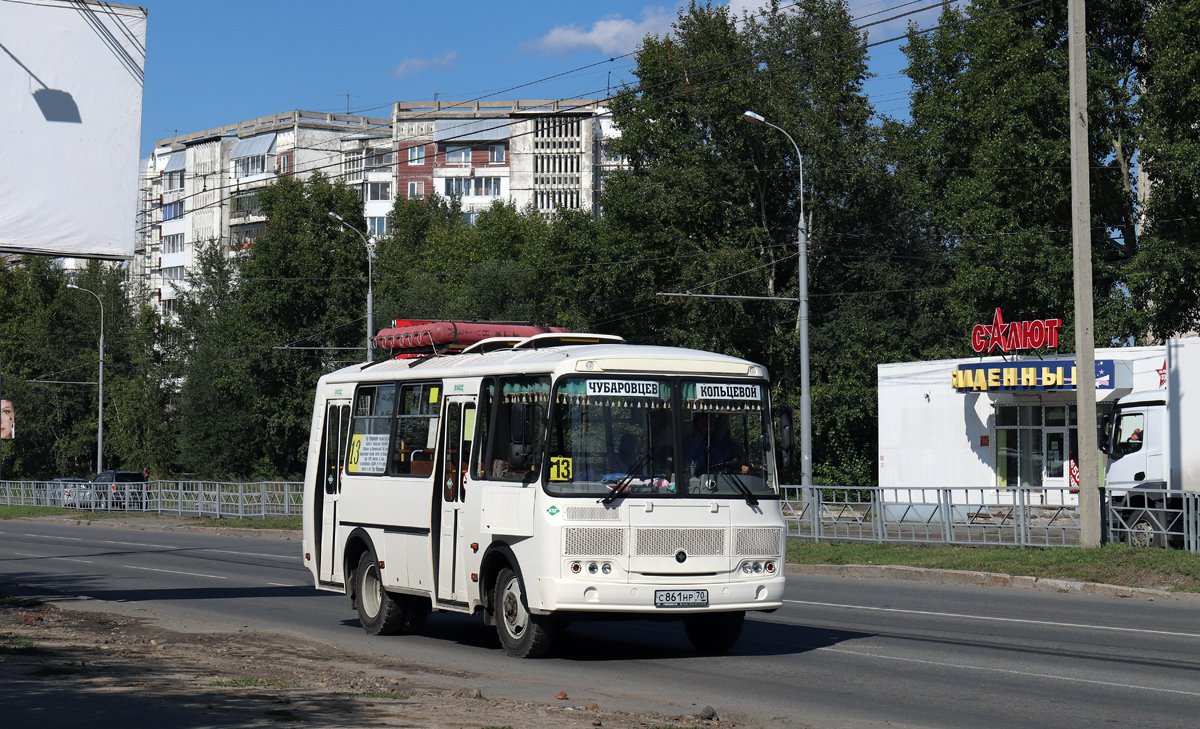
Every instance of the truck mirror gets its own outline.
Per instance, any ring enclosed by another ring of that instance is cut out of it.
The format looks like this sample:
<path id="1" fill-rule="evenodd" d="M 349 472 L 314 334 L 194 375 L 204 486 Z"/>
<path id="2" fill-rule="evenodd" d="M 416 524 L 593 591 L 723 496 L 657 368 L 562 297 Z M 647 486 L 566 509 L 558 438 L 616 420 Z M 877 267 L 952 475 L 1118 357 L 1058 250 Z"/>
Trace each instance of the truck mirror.
<path id="1" fill-rule="evenodd" d="M 785 406 L 780 409 L 779 419 L 781 464 L 783 468 L 787 468 L 791 466 L 794 446 L 794 433 L 793 410 L 790 406 Z"/>
<path id="2" fill-rule="evenodd" d="M 1111 437 L 1113 421 L 1112 413 L 1104 413 L 1101 417 L 1099 431 L 1097 440 L 1099 452 L 1112 455 L 1111 441 Z"/>

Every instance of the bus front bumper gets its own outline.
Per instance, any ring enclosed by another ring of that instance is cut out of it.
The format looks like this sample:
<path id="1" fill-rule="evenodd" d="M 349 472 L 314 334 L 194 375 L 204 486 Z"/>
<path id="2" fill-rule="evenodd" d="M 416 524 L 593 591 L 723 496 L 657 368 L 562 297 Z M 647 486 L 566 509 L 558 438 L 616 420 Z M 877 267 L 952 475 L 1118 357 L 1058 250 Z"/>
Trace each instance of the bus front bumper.
<path id="1" fill-rule="evenodd" d="M 541 599 L 537 605 L 529 605 L 533 612 L 544 613 L 567 611 L 661 614 L 680 614 L 715 611 L 748 611 L 773 610 L 782 606 L 785 579 L 781 575 L 772 578 L 720 583 L 667 584 L 591 581 L 581 578 L 556 579 L 544 578 L 539 580 Z M 697 605 L 698 591 L 706 591 L 706 605 Z"/>

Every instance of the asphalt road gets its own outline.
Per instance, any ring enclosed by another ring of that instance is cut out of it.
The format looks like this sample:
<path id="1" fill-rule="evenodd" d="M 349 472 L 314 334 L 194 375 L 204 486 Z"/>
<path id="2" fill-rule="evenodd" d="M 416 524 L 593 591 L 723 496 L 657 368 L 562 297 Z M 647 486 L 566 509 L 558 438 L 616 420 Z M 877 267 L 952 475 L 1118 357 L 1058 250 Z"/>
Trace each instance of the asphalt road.
<path id="1" fill-rule="evenodd" d="M 740 644 L 727 657 L 698 656 L 677 624 L 644 622 L 576 623 L 561 639 L 551 657 L 528 662 L 507 658 L 481 619 L 435 613 L 423 636 L 373 637 L 362 631 L 346 597 L 314 590 L 300 561 L 298 541 L 73 526 L 21 520 L 0 522 L 0 581 L 107 603 L 73 602 L 157 619 L 169 628 L 205 631 L 239 629 L 280 630 L 350 649 L 372 651 L 444 667 L 455 686 L 477 686 L 489 697 L 548 703 L 562 689 L 575 701 L 595 701 L 605 708 L 685 714 L 711 704 L 721 716 L 760 726 L 867 727 L 1194 727 L 1200 723 L 1200 602 L 1124 599 L 986 588 L 801 576 L 790 577 L 785 607 L 772 615 L 753 615 Z"/>

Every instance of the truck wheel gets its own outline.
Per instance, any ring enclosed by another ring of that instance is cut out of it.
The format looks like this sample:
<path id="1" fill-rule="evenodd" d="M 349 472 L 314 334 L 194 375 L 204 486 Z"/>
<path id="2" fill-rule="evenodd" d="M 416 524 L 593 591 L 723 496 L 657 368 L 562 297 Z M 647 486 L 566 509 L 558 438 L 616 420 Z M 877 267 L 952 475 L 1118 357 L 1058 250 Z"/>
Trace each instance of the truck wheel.
<path id="1" fill-rule="evenodd" d="M 520 658 L 532 658 L 544 655 L 553 643 L 555 625 L 552 617 L 531 614 L 528 607 L 521 578 L 511 569 L 506 567 L 500 571 L 495 585 L 492 602 L 499 639 L 506 652 L 512 656 Z"/>
<path id="2" fill-rule="evenodd" d="M 743 630 L 745 621 L 745 612 L 706 613 L 684 616 L 684 626 L 688 637 L 695 648 L 706 653 L 721 653 L 729 651 L 737 643 Z"/>
<path id="3" fill-rule="evenodd" d="M 381 579 L 377 560 L 372 552 L 368 551 L 361 556 L 355 575 L 356 604 L 360 622 L 365 630 L 372 635 L 392 635 L 399 632 L 406 616 L 405 606 L 408 601 L 405 596 L 395 597 L 385 590 Z"/>
<path id="4" fill-rule="evenodd" d="M 1148 512 L 1135 513 L 1131 520 L 1126 523 L 1130 523 L 1128 538 L 1129 545 L 1135 547 L 1148 547 L 1161 548 L 1165 547 L 1165 539 L 1163 534 L 1157 530 L 1158 528 Z"/>

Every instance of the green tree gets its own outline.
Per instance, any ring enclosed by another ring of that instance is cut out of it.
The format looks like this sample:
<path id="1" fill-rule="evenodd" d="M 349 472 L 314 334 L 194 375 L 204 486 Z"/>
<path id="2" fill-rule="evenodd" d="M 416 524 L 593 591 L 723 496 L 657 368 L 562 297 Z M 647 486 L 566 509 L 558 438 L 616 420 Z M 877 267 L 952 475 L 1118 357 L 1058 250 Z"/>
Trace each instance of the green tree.
<path id="1" fill-rule="evenodd" d="M 1150 181 L 1145 209 L 1147 224 L 1131 268 L 1129 284 L 1134 301 L 1145 317 L 1144 326 L 1158 338 L 1198 329 L 1200 321 L 1200 227 L 1196 216 L 1200 205 L 1200 126 L 1200 87 L 1195 79 L 1200 78 L 1200 1 L 1149 3 L 1144 36 L 1144 57 L 1137 108 L 1141 116 L 1141 170 Z"/>

